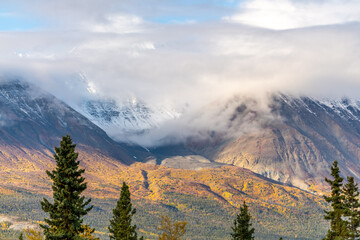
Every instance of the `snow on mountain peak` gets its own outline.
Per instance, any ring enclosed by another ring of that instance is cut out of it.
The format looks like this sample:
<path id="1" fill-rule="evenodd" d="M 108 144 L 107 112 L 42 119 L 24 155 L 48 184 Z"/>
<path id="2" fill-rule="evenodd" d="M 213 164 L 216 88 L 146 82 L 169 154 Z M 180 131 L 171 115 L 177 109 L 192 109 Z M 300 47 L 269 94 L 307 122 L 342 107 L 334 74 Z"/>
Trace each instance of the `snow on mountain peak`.
<path id="1" fill-rule="evenodd" d="M 96 100 L 90 100 L 84 101 L 80 107 L 81 113 L 97 125 L 107 132 L 108 135 L 117 140 L 122 141 L 126 141 L 126 135 L 138 135 L 155 128 L 159 128 L 161 124 L 169 120 L 177 118 L 180 114 L 173 110 L 163 107 L 156 107 L 146 104 L 141 100 L 135 97 L 132 97 L 120 103 L 114 100 L 104 100 L 100 99 Z"/>

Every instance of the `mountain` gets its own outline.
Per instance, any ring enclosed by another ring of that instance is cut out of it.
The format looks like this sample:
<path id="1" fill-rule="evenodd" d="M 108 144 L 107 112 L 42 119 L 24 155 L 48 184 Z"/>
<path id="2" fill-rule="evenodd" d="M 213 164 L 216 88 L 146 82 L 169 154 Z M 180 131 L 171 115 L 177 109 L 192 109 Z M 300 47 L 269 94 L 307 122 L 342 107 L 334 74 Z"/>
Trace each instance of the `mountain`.
<path id="1" fill-rule="evenodd" d="M 31 224 L 44 218 L 44 214 L 41 210 L 39 200 L 43 197 L 49 198 L 51 194 L 51 183 L 44 170 L 54 169 L 53 148 L 58 145 L 62 135 L 70 134 L 77 145 L 76 150 L 79 154 L 80 165 L 86 170 L 84 175 L 89 185 L 85 195 L 92 198 L 95 206 L 87 221 L 106 237 L 108 218 L 118 198 L 122 180 L 130 184 L 135 206 L 139 210 L 134 220 L 138 225 L 142 235 L 146 235 L 149 239 L 156 239 L 156 227 L 160 216 L 166 214 L 175 219 L 189 221 L 188 232 L 192 239 L 221 239 L 228 235 L 229 229 L 239 205 L 245 200 L 249 204 L 260 239 L 278 239 L 280 234 L 288 239 L 313 239 L 322 236 L 326 228 L 321 216 L 326 205 L 321 197 L 299 189 L 281 184 L 242 168 L 212 161 L 200 154 L 198 148 L 165 146 L 150 153 L 141 148 L 115 142 L 100 128 L 68 105 L 37 87 L 21 81 L 2 81 L 0 85 L 0 206 L 1 213 L 6 216 L 17 216 Z M 197 170 L 172 169 L 148 163 L 157 163 L 153 155 L 164 165 L 179 167 L 189 166 Z M 138 163 L 134 160 L 146 162 L 149 164 Z M 182 157 L 173 159 L 173 154 Z"/>
<path id="2" fill-rule="evenodd" d="M 77 145 L 82 157 L 92 159 L 96 156 L 121 164 L 128 164 L 133 163 L 136 156 L 137 149 L 133 150 L 122 144 L 117 143 L 107 136 L 105 132 L 86 118 L 67 105 L 50 94 L 43 91 L 37 87 L 22 81 L 4 81 L 0 83 L 0 122 L 1 126 L 0 131 L 0 159 L 2 172 L 9 171 L 20 172 L 24 170 L 29 174 L 35 174 L 39 171 L 43 171 L 53 164 L 53 148 L 58 145 L 62 135 L 70 134 Z"/>
<path id="3" fill-rule="evenodd" d="M 126 101 L 119 103 L 114 100 L 106 100 L 102 99 L 92 100 L 85 100 L 79 108 L 81 113 L 94 123 L 103 129 L 111 137 L 119 141 L 129 141 L 129 136 L 136 135 L 140 135 L 149 130 L 160 127 L 159 126 L 164 122 L 168 120 L 177 118 L 180 114 L 174 110 L 164 107 L 156 107 L 145 104 L 145 102 L 137 98 L 133 97 Z"/>
<path id="4" fill-rule="evenodd" d="M 227 102 L 216 103 L 201 109 L 188 125 L 202 118 L 200 126 L 204 130 L 198 130 L 194 127 L 194 135 L 190 135 L 183 144 L 173 145 L 165 145 L 150 149 L 152 155 L 156 157 L 155 163 L 174 168 L 193 169 L 220 167 L 224 164 L 244 167 L 271 179 L 296 186 L 311 191 L 323 191 L 327 189 L 327 185 L 324 181 L 324 177 L 329 177 L 329 169 L 334 160 L 338 160 L 343 176 L 351 175 L 360 182 L 360 154 L 358 150 L 360 142 L 360 102 L 344 98 L 339 100 L 326 100 L 307 97 L 299 97 L 283 94 L 274 94 L 265 102 L 253 97 L 236 97 Z M 150 107 L 142 101 L 134 98 L 121 104 L 109 100 L 85 101 L 81 112 L 93 122 L 104 130 L 115 140 L 132 142 L 131 135 L 145 135 L 151 130 L 161 128 L 161 124 L 173 119 L 182 117 L 178 112 L 164 108 L 158 108 Z"/>
<path id="5" fill-rule="evenodd" d="M 267 106 L 269 110 L 266 114 L 253 104 L 257 101 L 239 101 L 233 105 L 232 115 L 225 120 L 231 134 L 226 134 L 220 131 L 215 133 L 207 139 L 200 140 L 193 138 L 184 145 L 194 153 L 205 157 L 211 161 L 229 164 L 249 169 L 266 177 L 311 191 L 322 191 L 327 189 L 327 185 L 324 181 L 324 177 L 329 177 L 330 167 L 334 160 L 338 160 L 343 176 L 353 176 L 360 182 L 360 102 L 348 99 L 336 100 L 322 100 L 306 97 L 297 97 L 281 94 L 272 96 Z"/>

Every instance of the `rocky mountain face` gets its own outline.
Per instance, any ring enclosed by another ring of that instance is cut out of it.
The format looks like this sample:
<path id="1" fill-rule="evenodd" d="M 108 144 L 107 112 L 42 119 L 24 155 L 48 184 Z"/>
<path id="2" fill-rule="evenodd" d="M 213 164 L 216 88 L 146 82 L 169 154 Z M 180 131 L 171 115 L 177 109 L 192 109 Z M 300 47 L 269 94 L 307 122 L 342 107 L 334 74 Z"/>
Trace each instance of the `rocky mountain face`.
<path id="1" fill-rule="evenodd" d="M 11 169 L 23 168 L 25 161 L 37 168 L 44 169 L 52 158 L 54 146 L 58 146 L 61 136 L 68 134 L 72 136 L 73 140 L 78 146 L 78 150 L 89 154 L 94 153 L 99 154 L 118 161 L 124 164 L 128 164 L 134 162 L 134 153 L 122 145 L 109 138 L 104 131 L 86 118 L 58 99 L 34 86 L 21 81 L 9 81 L 0 83 L 0 145 L 1 149 L 0 156 L 0 160 L 3 168 L 7 167 Z"/>
<path id="2" fill-rule="evenodd" d="M 230 138 L 221 133 L 214 134 L 212 138 L 205 141 L 187 141 L 187 147 L 198 154 L 204 156 L 213 161 L 244 167 L 269 178 L 309 190 L 325 190 L 327 185 L 323 179 L 329 176 L 330 167 L 334 160 L 338 161 L 344 176 L 353 176 L 360 182 L 360 103 L 352 100 L 345 99 L 338 101 L 327 101 L 314 99 L 306 97 L 293 97 L 280 94 L 273 97 L 269 105 L 270 113 L 274 118 L 270 121 L 259 121 L 263 116 L 243 102 L 239 102 L 232 116 L 228 121 L 230 125 L 240 119 L 241 124 L 255 122 L 262 122 L 256 129 L 238 133 L 234 132 Z"/>
<path id="3" fill-rule="evenodd" d="M 189 137 L 184 144 L 173 146 L 163 146 L 150 149 L 152 155 L 156 156 L 157 160 L 152 162 L 173 168 L 194 169 L 219 167 L 223 164 L 233 165 L 247 168 L 266 177 L 311 191 L 326 190 L 326 184 L 323 179 L 329 176 L 330 166 L 334 160 L 338 161 L 344 176 L 353 176 L 360 181 L 360 154 L 358 149 L 360 142 L 360 103 L 356 101 L 347 99 L 337 100 L 322 100 L 306 97 L 295 97 L 283 94 L 274 94 L 266 104 L 266 112 L 258 108 L 261 104 L 254 98 L 240 98 L 232 99 L 230 103 L 216 106 L 217 110 L 205 108 L 201 111 L 214 112 L 214 117 L 207 113 L 209 121 L 216 117 L 224 115 L 221 129 L 213 129 L 209 128 L 205 138 Z M 180 116 L 176 111 L 150 107 L 141 101 L 133 99 L 120 105 L 114 101 L 88 101 L 84 103 L 82 113 L 89 119 L 108 133 L 115 140 L 126 140 L 126 136 L 134 134 L 145 134 L 155 128 L 161 127 L 162 123 Z M 137 158 L 138 162 L 145 159 Z"/>

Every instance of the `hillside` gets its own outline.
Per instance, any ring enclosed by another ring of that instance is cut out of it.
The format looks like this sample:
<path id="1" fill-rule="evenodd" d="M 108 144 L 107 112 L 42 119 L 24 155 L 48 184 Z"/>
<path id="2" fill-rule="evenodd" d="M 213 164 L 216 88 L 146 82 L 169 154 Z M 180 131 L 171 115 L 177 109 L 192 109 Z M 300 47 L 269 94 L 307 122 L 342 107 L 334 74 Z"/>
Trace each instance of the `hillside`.
<path id="1" fill-rule="evenodd" d="M 222 148 L 209 145 L 202 149 L 201 144 L 184 147 L 165 147 L 160 151 L 154 151 L 155 155 L 162 158 L 163 164 L 175 166 L 188 165 L 199 170 L 172 169 L 161 166 L 134 162 L 135 160 L 156 163 L 152 154 L 141 148 L 118 143 L 109 138 L 106 133 L 93 123 L 60 100 L 32 85 L 19 81 L 12 81 L 0 83 L 0 108 L 1 112 L 0 145 L 0 213 L 11 216 L 16 216 L 29 221 L 40 220 L 45 217 L 40 209 L 39 199 L 51 196 L 51 183 L 44 170 L 54 169 L 53 148 L 58 145 L 62 135 L 70 134 L 77 145 L 81 167 L 86 169 L 85 176 L 88 183 L 87 196 L 92 197 L 96 207 L 87 220 L 92 225 L 96 227 L 100 233 L 106 234 L 108 221 L 119 194 L 122 181 L 126 181 L 130 186 L 138 213 L 135 220 L 143 233 L 150 239 L 156 239 L 156 227 L 161 214 L 167 214 L 178 220 L 185 220 L 189 222 L 188 237 L 192 239 L 222 239 L 229 234 L 230 228 L 238 207 L 244 200 L 249 204 L 257 231 L 257 236 L 262 239 L 277 239 L 280 235 L 290 239 L 312 239 L 319 238 L 325 233 L 326 225 L 322 219 L 323 210 L 326 206 L 321 197 L 299 189 L 281 184 L 242 168 L 216 163 L 207 159 L 210 153 L 202 150 L 212 148 L 212 154 Z M 181 158 L 172 158 L 173 154 L 181 155 Z"/>
<path id="2" fill-rule="evenodd" d="M 324 102 L 308 98 L 293 98 L 283 96 L 274 99 L 273 113 L 281 116 L 283 121 L 265 126 L 262 132 L 247 134 L 231 141 L 220 148 L 214 157 L 215 161 L 232 164 L 250 169 L 270 178 L 295 185 L 302 188 L 311 190 L 324 189 L 325 184 L 324 177 L 329 175 L 329 167 L 334 160 L 338 161 L 343 174 L 354 176 L 359 182 L 360 170 L 359 165 L 360 157 L 358 149 L 360 145 L 360 109 L 358 103 L 345 100 L 338 102 Z"/>
<path id="3" fill-rule="evenodd" d="M 85 196 L 92 197 L 96 207 L 87 220 L 101 232 L 105 232 L 113 208 L 118 197 L 122 181 L 126 181 L 131 187 L 132 197 L 138 212 L 135 218 L 141 232 L 151 239 L 156 239 L 156 227 L 162 214 L 170 215 L 173 219 L 189 221 L 187 238 L 192 239 L 223 239 L 231 231 L 230 227 L 237 212 L 239 205 L 246 201 L 250 208 L 256 229 L 256 236 L 261 239 L 278 239 L 280 235 L 288 239 L 320 239 L 326 231 L 326 224 L 321 217 L 326 206 L 322 197 L 269 180 L 248 170 L 232 166 L 227 166 L 215 169 L 191 170 L 171 169 L 160 166 L 137 163 L 130 166 L 118 165 L 102 165 L 99 171 L 82 164 L 88 168 L 85 175 L 89 186 Z M 1 189 L 2 195 L 1 199 L 2 205 L 11 201 L 14 206 L 19 198 L 30 202 L 31 210 L 26 206 L 18 203 L 17 212 L 21 206 L 20 215 L 35 220 L 40 220 L 44 216 L 39 208 L 39 192 L 46 197 L 51 196 L 50 183 L 43 172 L 32 180 L 31 185 L 26 183 L 26 179 L 14 179 L 13 184 Z M 9 215 L 15 212 L 6 210 Z"/>
<path id="4" fill-rule="evenodd" d="M 0 132 L 0 141 L 1 149 L 0 160 L 7 164 L 11 164 L 7 161 L 19 158 L 24 158 L 29 155 L 39 155 L 34 157 L 40 159 L 51 157 L 54 146 L 56 146 L 63 135 L 70 134 L 74 141 L 78 143 L 79 150 L 91 152 L 97 152 L 108 156 L 127 164 L 133 162 L 136 149 L 129 150 L 126 145 L 122 145 L 114 141 L 106 135 L 106 133 L 86 118 L 67 105 L 50 94 L 33 85 L 22 81 L 15 80 L 0 82 L 0 121 L 1 125 Z M 38 162 L 40 168 L 47 164 Z"/>
<path id="5" fill-rule="evenodd" d="M 254 98 L 237 97 L 225 103 L 217 103 L 203 109 L 197 118 L 211 119 L 210 124 L 216 122 L 217 128 L 194 132 L 194 136 L 188 137 L 184 143 L 172 146 L 164 146 L 150 149 L 157 156 L 159 164 L 181 168 L 189 168 L 192 164 L 185 165 L 173 164 L 174 159 L 185 158 L 189 156 L 197 156 L 196 161 L 204 158 L 216 168 L 216 163 L 233 165 L 249 169 L 266 177 L 310 191 L 327 191 L 327 185 L 323 179 L 330 176 L 330 167 L 334 160 L 338 161 L 343 176 L 352 176 L 360 182 L 359 152 L 360 142 L 360 103 L 353 100 L 345 99 L 336 101 L 322 100 L 306 97 L 295 97 L 282 94 L 275 94 L 268 100 L 262 102 Z M 193 122 L 200 121 L 194 117 Z"/>
<path id="6" fill-rule="evenodd" d="M 0 82 L 0 175 L 2 192 L 14 193 L 23 189 L 36 189 L 37 193 L 41 193 L 50 186 L 44 180 L 44 171 L 54 167 L 53 152 L 54 147 L 58 145 L 62 136 L 68 134 L 72 136 L 73 141 L 77 143 L 77 148 L 84 167 L 94 171 L 93 177 L 102 173 L 101 169 L 133 163 L 136 157 L 141 158 L 147 154 L 144 150 L 118 143 L 109 138 L 106 133 L 86 118 L 52 95 L 31 84 L 17 80 Z"/>

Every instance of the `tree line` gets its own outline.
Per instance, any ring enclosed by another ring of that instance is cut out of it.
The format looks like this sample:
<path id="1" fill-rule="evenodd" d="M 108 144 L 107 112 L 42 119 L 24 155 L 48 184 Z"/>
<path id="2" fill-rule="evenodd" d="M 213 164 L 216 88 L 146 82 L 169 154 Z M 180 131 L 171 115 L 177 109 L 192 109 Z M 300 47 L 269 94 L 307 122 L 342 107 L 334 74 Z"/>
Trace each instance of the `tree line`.
<path id="1" fill-rule="evenodd" d="M 52 181 L 53 199 L 52 203 L 45 198 L 40 202 L 42 210 L 49 215 L 44 220 L 44 224 L 40 224 L 42 231 L 38 231 L 29 229 L 20 234 L 19 240 L 24 240 L 24 235 L 29 240 L 100 240 L 94 235 L 95 229 L 83 223 L 83 219 L 92 208 L 91 199 L 86 199 L 81 193 L 87 188 L 87 184 L 82 176 L 86 169 L 79 169 L 78 153 L 74 151 L 77 144 L 73 144 L 71 137 L 68 135 L 63 137 L 60 143 L 60 147 L 55 147 L 55 152 L 54 156 L 56 163 L 56 167 L 53 171 L 45 171 Z M 360 233 L 358 229 L 360 225 L 359 194 L 358 186 L 354 181 L 354 177 L 347 177 L 347 184 L 343 184 L 343 179 L 340 175 L 340 171 L 336 160 L 331 167 L 331 175 L 334 179 L 332 180 L 325 178 L 325 181 L 330 184 L 331 192 L 329 196 L 324 196 L 326 202 L 330 203 L 331 209 L 325 212 L 324 218 L 330 222 L 330 228 L 326 236 L 323 240 L 350 240 L 360 239 Z M 124 181 L 120 192 L 120 196 L 113 211 L 113 215 L 108 227 L 110 240 L 144 240 L 144 237 L 138 237 L 136 224 L 132 224 L 132 218 L 136 213 L 136 209 L 132 205 L 129 187 Z M 231 228 L 230 236 L 232 240 L 253 240 L 255 230 L 252 226 L 250 213 L 247 204 L 243 202 Z M 185 234 L 187 222 L 174 222 L 167 216 L 162 216 L 158 229 L 160 233 L 158 237 L 159 240 L 181 240 L 181 237 Z M 280 236 L 280 240 L 284 239 Z"/>

